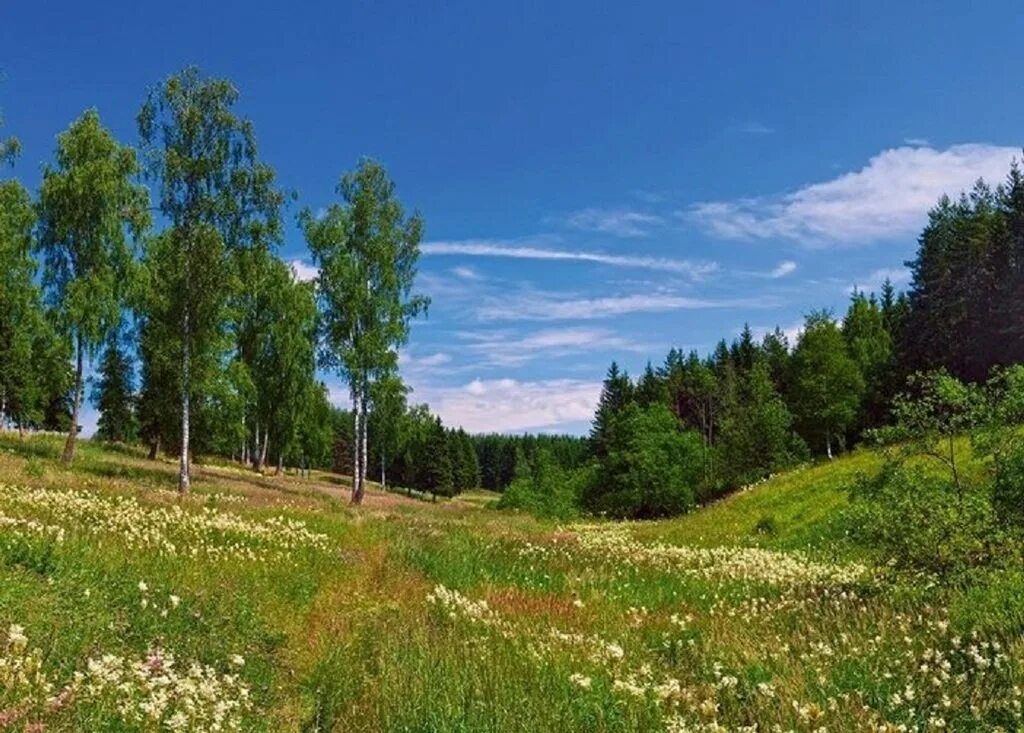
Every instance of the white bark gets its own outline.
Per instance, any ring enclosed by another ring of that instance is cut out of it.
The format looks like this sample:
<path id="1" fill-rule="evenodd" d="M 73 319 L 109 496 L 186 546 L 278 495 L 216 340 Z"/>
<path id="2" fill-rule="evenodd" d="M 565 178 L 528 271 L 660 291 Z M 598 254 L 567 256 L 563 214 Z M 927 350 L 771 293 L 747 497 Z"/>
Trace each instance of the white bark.
<path id="1" fill-rule="evenodd" d="M 182 433 L 179 475 L 179 493 L 188 493 L 190 486 L 189 446 L 190 428 L 190 327 L 187 309 L 184 318 L 183 360 L 181 404 L 182 414 Z"/>

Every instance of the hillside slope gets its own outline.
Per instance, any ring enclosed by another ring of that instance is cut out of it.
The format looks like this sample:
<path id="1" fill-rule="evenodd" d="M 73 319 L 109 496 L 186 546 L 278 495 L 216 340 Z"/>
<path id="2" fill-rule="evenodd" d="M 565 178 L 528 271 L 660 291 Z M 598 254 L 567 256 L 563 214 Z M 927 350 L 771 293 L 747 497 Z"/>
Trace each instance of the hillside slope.
<path id="1" fill-rule="evenodd" d="M 371 489 L 361 510 L 348 507 L 344 477 L 318 473 L 312 478 L 258 476 L 237 466 L 203 466 L 190 497 L 176 495 L 174 464 L 145 461 L 138 452 L 84 443 L 72 470 L 60 466 L 60 438 L 0 439 L 0 729 L 60 731 L 367 731 L 443 733 L 576 731 L 702 733 L 742 730 L 855 731 L 1016 729 L 1021 724 L 1024 609 L 1021 578 L 1010 572 L 968 591 L 890 578 L 861 563 L 786 548 L 828 545 L 830 519 L 844 501 L 843 484 L 878 462 L 870 451 L 788 473 L 683 518 L 647 523 L 580 522 L 562 526 L 490 508 L 487 494 L 437 504 Z M 765 516 L 774 519 L 774 535 L 754 532 Z"/>

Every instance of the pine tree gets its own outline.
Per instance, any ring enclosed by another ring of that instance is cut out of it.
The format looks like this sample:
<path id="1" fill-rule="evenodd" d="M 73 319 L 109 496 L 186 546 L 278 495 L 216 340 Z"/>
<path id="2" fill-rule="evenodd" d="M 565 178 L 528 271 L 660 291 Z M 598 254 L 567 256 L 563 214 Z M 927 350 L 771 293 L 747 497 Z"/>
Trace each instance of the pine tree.
<path id="1" fill-rule="evenodd" d="M 107 339 L 99 369 L 100 377 L 93 390 L 92 401 L 100 412 L 96 437 L 101 440 L 113 442 L 130 443 L 135 441 L 138 435 L 135 405 L 133 362 L 122 341 L 122 336 L 119 328 L 111 331 Z"/>
<path id="2" fill-rule="evenodd" d="M 451 448 L 448 434 L 438 417 L 434 422 L 427 438 L 425 456 L 425 479 L 423 488 L 434 496 L 450 497 L 455 494 Z"/>
<path id="3" fill-rule="evenodd" d="M 620 371 L 616 362 L 612 362 L 605 379 L 590 434 L 591 450 L 593 455 L 600 459 L 607 456 L 611 446 L 616 440 L 615 432 L 618 418 L 627 405 L 634 402 L 633 386 L 627 374 Z"/>
<path id="4" fill-rule="evenodd" d="M 657 404 L 669 404 L 668 391 L 665 379 L 656 372 L 648 360 L 644 371 L 637 383 L 635 391 L 635 398 L 638 404 L 645 407 Z"/>

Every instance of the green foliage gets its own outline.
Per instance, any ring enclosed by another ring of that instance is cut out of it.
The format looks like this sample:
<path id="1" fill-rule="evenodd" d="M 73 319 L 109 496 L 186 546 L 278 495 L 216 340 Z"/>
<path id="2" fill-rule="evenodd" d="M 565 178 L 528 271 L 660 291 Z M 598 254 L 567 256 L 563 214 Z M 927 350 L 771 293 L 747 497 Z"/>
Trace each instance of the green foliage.
<path id="1" fill-rule="evenodd" d="M 828 456 L 832 456 L 832 441 L 838 437 L 842 440 L 846 431 L 855 421 L 864 389 L 864 379 L 857 364 L 848 354 L 843 335 L 833 318 L 826 312 L 816 312 L 808 316 L 793 355 L 793 382 L 791 388 L 791 404 L 804 438 L 809 443 L 824 444 Z"/>
<path id="2" fill-rule="evenodd" d="M 943 573 L 958 571 L 992 562 L 994 546 L 998 546 L 995 515 L 985 486 L 966 486 L 958 496 L 948 477 L 925 469 L 922 465 L 891 464 L 877 476 L 861 479 L 851 490 L 852 507 L 849 514 L 854 538 L 876 551 L 898 568 Z"/>
<path id="3" fill-rule="evenodd" d="M 588 440 L 582 437 L 567 435 L 513 435 L 493 434 L 471 435 L 470 440 L 476 452 L 480 469 L 480 486 L 493 491 L 505 491 L 515 477 L 520 457 L 533 454 L 535 450 L 545 450 L 563 470 L 572 471 L 589 463 L 590 459 Z"/>
<path id="4" fill-rule="evenodd" d="M 739 382 L 735 398 L 726 405 L 719 432 L 719 451 L 727 482 L 731 485 L 742 485 L 755 481 L 794 463 L 806 451 L 792 431 L 793 419 L 785 403 L 774 387 L 769 366 L 765 361 L 758 360 Z"/>
<path id="5" fill-rule="evenodd" d="M 434 422 L 424 445 L 423 462 L 424 479 L 421 488 L 435 496 L 449 497 L 455 495 L 456 491 L 454 480 L 449 435 L 443 426 L 439 417 Z"/>
<path id="6" fill-rule="evenodd" d="M 148 192 L 134 181 L 140 170 L 134 149 L 120 146 L 102 125 L 96 110 L 88 110 L 58 137 L 57 167 L 45 167 L 39 201 L 39 236 L 37 247 L 44 257 L 43 284 L 60 329 L 75 351 L 75 384 L 72 399 L 71 427 L 63 458 L 66 464 L 73 460 L 79 410 L 83 389 L 83 356 L 94 354 L 108 335 L 118 327 L 132 278 L 134 254 L 129 232 L 137 240 L 149 225 Z"/>
<path id="7" fill-rule="evenodd" d="M 406 217 L 385 169 L 368 158 L 355 171 L 345 174 L 336 189 L 343 202 L 330 205 L 322 216 L 316 216 L 307 208 L 299 217 L 312 256 L 319 269 L 317 288 L 322 342 L 321 365 L 337 369 L 350 384 L 355 412 L 355 478 L 353 503 L 361 501 L 368 458 L 365 449 L 372 384 L 397 369 L 397 349 L 407 341 L 411 319 L 426 311 L 430 299 L 412 292 L 424 222 L 418 214 Z"/>
<path id="8" fill-rule="evenodd" d="M 281 237 L 280 209 L 286 197 L 276 189 L 273 169 L 258 160 L 253 126 L 233 112 L 239 92 L 226 80 L 205 78 L 192 66 L 152 89 L 137 118 L 150 178 L 159 184 L 158 206 L 170 225 L 161 236 L 149 238 L 144 258 L 145 277 L 141 289 L 142 318 L 157 336 L 141 349 L 142 358 L 154 360 L 149 368 L 143 367 L 143 398 L 156 404 L 145 410 L 147 432 L 164 425 L 149 416 L 172 399 L 166 390 L 177 386 L 180 410 L 180 491 L 189 488 L 190 407 L 208 394 L 226 350 L 227 307 L 238 287 L 233 255 L 243 250 L 272 247 Z M 157 379 L 152 385 L 144 383 L 150 376 Z"/>
<path id="9" fill-rule="evenodd" d="M 537 517 L 565 520 L 578 516 L 581 510 L 581 500 L 585 487 L 589 486 L 595 479 L 593 466 L 570 470 L 566 470 L 554 460 L 549 451 L 541 446 L 530 455 L 521 457 L 515 478 L 501 496 L 498 507 L 525 511 Z"/>
<path id="10" fill-rule="evenodd" d="M 914 374 L 908 382 L 909 391 L 896 399 L 893 410 L 897 424 L 876 433 L 879 438 L 891 444 L 885 469 L 877 476 L 861 479 L 851 491 L 853 503 L 850 515 L 854 537 L 889 558 L 897 567 L 941 573 L 956 572 L 1012 558 L 1016 552 L 1004 530 L 1020 528 L 1020 488 L 1024 473 L 1024 459 L 1019 428 L 1012 420 L 1019 419 L 1021 374 L 1013 371 L 996 377 L 988 390 L 962 383 L 945 371 Z M 967 472 L 958 436 L 968 434 L 971 438 L 971 453 L 992 458 L 992 472 Z"/>
<path id="11" fill-rule="evenodd" d="M 591 511 L 617 517 L 651 518 L 685 512 L 694 506 L 702 465 L 702 446 L 699 436 L 691 431 L 680 431 L 674 417 L 666 407 L 658 405 L 647 408 L 630 405 L 612 422 L 611 440 L 606 443 L 608 452 L 599 462 L 600 467 L 593 485 L 586 489 L 583 502 Z"/>
<path id="12" fill-rule="evenodd" d="M 599 459 L 606 458 L 614 446 L 620 441 L 619 426 L 621 415 L 634 400 L 633 386 L 627 374 L 620 371 L 617 363 L 612 362 L 605 379 L 590 434 L 591 453 Z"/>
<path id="13" fill-rule="evenodd" d="M 913 277 L 910 287 L 906 325 L 901 330 L 899 350 L 907 372 L 945 368 L 955 377 L 974 383 L 982 382 L 994 366 L 1024 362 L 1024 205 L 1024 177 L 1015 162 L 1004 183 L 994 189 L 982 181 L 957 198 L 942 197 L 929 214 L 929 222 L 920 236 L 918 252 L 910 265 Z"/>
<path id="14" fill-rule="evenodd" d="M 134 376 L 133 362 L 122 341 L 122 336 L 118 329 L 113 329 L 108 337 L 99 369 L 99 381 L 93 386 L 92 401 L 100 412 L 95 438 L 105 441 L 127 443 L 134 442 L 139 434 L 135 412 Z"/>

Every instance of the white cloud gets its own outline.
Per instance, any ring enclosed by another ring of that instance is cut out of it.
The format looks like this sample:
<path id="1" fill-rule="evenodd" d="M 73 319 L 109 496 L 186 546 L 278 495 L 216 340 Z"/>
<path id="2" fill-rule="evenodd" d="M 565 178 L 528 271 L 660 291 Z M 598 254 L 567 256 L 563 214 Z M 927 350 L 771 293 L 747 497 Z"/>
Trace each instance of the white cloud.
<path id="1" fill-rule="evenodd" d="M 532 292 L 504 298 L 494 298 L 484 304 L 477 312 L 481 320 L 534 320 L 593 319 L 632 313 L 725 308 L 761 308 L 774 306 L 778 303 L 772 298 L 725 299 L 721 300 L 696 298 L 667 293 L 638 294 L 589 298 L 570 298 L 549 294 Z"/>
<path id="2" fill-rule="evenodd" d="M 464 280 L 470 280 L 474 281 L 482 279 L 481 275 L 472 267 L 464 266 L 460 266 L 452 269 L 452 273 L 457 277 Z"/>
<path id="3" fill-rule="evenodd" d="M 904 144 L 914 147 L 928 147 L 931 145 L 927 139 L 918 137 L 910 137 L 904 139 Z"/>
<path id="4" fill-rule="evenodd" d="M 628 255 L 618 255 L 595 252 L 559 249 L 499 240 L 430 241 L 421 245 L 422 253 L 428 255 L 458 255 L 543 260 L 592 262 L 617 267 L 649 269 L 684 274 L 696 279 L 703 277 L 718 269 L 717 263 Z"/>
<path id="5" fill-rule="evenodd" d="M 482 357 L 483 365 L 508 367 L 520 365 L 541 357 L 549 359 L 567 355 L 605 349 L 612 349 L 620 351 L 639 351 L 644 349 L 640 345 L 621 337 L 606 329 L 594 328 L 572 327 L 556 329 L 544 329 L 518 337 L 504 330 L 462 333 L 461 338 L 468 341 L 467 350 Z"/>
<path id="6" fill-rule="evenodd" d="M 861 291 L 866 293 L 879 292 L 884 281 L 888 278 L 896 287 L 910 282 L 911 273 L 905 266 L 897 268 L 880 268 L 858 279 L 848 288 L 847 292 Z"/>
<path id="7" fill-rule="evenodd" d="M 925 222 L 927 212 L 943 194 L 954 196 L 971 187 L 979 177 L 995 183 L 1005 177 L 1012 159 L 1019 154 L 1018 148 L 979 144 L 963 144 L 940 150 L 924 146 L 888 149 L 871 158 L 864 167 L 830 180 L 809 185 L 785 195 L 698 203 L 682 214 L 717 236 L 732 239 L 754 239 L 785 238 L 811 245 L 867 243 L 917 233 Z"/>
<path id="8" fill-rule="evenodd" d="M 613 209 L 587 208 L 568 215 L 566 222 L 570 227 L 584 231 L 603 233 L 626 238 L 642 237 L 648 234 L 650 229 L 664 223 L 662 217 L 651 214 L 628 209 Z"/>
<path id="9" fill-rule="evenodd" d="M 601 391 L 601 382 L 564 379 L 536 381 L 519 381 L 511 379 L 484 380 L 476 379 L 464 385 L 453 387 L 425 387 L 415 391 L 416 400 L 425 400 L 446 425 L 459 426 L 471 432 L 515 432 L 528 430 L 557 429 L 562 426 L 591 420 Z"/>
<path id="10" fill-rule="evenodd" d="M 771 272 L 769 277 L 776 279 L 784 277 L 794 272 L 797 268 L 797 263 L 789 260 L 780 262 Z"/>
<path id="11" fill-rule="evenodd" d="M 293 259 L 288 262 L 296 278 L 301 281 L 306 282 L 314 280 L 318 275 L 318 269 L 314 266 L 300 259 Z"/>

